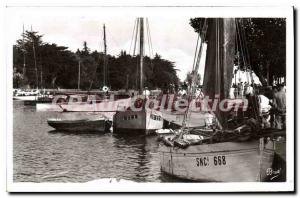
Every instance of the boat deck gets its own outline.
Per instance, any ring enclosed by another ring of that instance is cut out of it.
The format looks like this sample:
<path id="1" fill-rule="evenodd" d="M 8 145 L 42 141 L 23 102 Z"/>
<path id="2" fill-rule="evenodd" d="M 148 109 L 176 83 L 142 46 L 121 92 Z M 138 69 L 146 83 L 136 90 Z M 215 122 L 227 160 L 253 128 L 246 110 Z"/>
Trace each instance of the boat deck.
<path id="1" fill-rule="evenodd" d="M 209 118 L 210 120 L 212 116 L 212 115 L 208 113 L 198 112 L 191 112 L 190 116 L 188 116 L 187 122 L 187 126 L 192 128 L 196 127 L 200 127 L 205 126 L 205 125 Z M 163 118 L 169 125 L 173 125 L 181 128 L 183 120 L 184 117 L 184 113 L 168 112 L 162 112 Z"/>

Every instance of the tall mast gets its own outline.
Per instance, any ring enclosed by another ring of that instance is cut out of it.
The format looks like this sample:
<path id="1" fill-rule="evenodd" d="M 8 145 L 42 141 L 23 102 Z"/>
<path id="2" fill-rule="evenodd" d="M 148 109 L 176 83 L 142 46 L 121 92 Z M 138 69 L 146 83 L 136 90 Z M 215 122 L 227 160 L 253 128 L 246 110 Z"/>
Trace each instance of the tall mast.
<path id="1" fill-rule="evenodd" d="M 103 74 L 103 82 L 104 86 L 107 86 L 107 48 L 106 39 L 106 35 L 105 24 L 103 24 L 103 32 L 104 48 L 104 59 Z"/>
<path id="2" fill-rule="evenodd" d="M 25 78 L 26 66 L 26 62 L 25 47 L 25 37 L 24 39 L 25 35 L 24 24 L 23 25 L 23 33 L 22 38 L 23 36 L 23 42 L 22 40 L 23 44 L 22 42 L 23 46 L 23 75 Z"/>
<path id="3" fill-rule="evenodd" d="M 43 76 L 42 69 L 42 65 L 41 65 L 40 78 L 40 82 L 41 80 L 40 84 L 40 88 L 43 89 Z"/>
<path id="4" fill-rule="evenodd" d="M 140 46 L 140 89 L 139 91 L 141 95 L 143 92 L 143 65 L 144 49 L 144 27 L 143 18 L 140 18 Z"/>
<path id="5" fill-rule="evenodd" d="M 80 90 L 80 74 L 81 76 L 80 72 L 81 66 L 81 62 L 79 59 L 78 64 L 78 90 Z"/>
<path id="6" fill-rule="evenodd" d="M 37 68 L 36 55 L 34 42 L 35 42 L 33 38 L 32 37 L 33 49 L 34 63 L 35 67 L 36 79 L 36 84 L 38 90 L 38 73 Z M 32 27 L 31 25 L 31 31 L 33 37 L 33 32 Z"/>
<path id="7" fill-rule="evenodd" d="M 208 40 L 204 75 L 203 84 L 203 91 L 204 95 L 209 97 L 211 101 L 217 100 L 219 105 L 221 100 L 228 99 L 229 93 L 231 86 L 235 53 L 236 35 L 236 22 L 234 18 L 213 18 L 208 21 L 207 41 Z M 227 124 L 228 112 L 223 111 L 219 108 L 217 108 L 212 110 L 216 116 L 218 124 L 220 128 L 227 128 Z"/>

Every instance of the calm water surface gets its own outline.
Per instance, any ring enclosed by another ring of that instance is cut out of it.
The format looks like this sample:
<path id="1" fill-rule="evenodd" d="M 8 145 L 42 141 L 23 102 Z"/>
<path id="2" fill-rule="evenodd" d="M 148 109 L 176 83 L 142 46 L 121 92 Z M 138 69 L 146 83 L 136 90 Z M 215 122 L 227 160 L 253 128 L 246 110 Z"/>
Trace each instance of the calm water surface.
<path id="1" fill-rule="evenodd" d="M 160 172 L 159 156 L 157 152 L 158 144 L 155 136 L 124 136 L 108 133 L 102 134 L 98 133 L 82 134 L 73 134 L 54 131 L 47 123 L 47 118 L 54 117 L 59 113 L 53 112 L 36 112 L 35 106 L 24 106 L 22 102 L 14 101 L 13 116 L 13 130 L 14 182 L 85 182 L 97 179 L 106 178 L 118 178 L 142 182 L 166 182 L 175 181 L 175 178 L 170 178 Z"/>
<path id="2" fill-rule="evenodd" d="M 138 182 L 184 182 L 161 173 L 159 157 L 157 152 L 158 144 L 156 136 L 122 136 L 110 133 L 73 134 L 54 131 L 47 123 L 47 119 L 51 117 L 56 117 L 62 114 L 55 112 L 36 112 L 35 106 L 24 106 L 22 102 L 14 101 L 13 116 L 13 153 L 14 161 L 13 174 L 14 182 L 85 182 L 105 178 L 116 178 L 130 180 Z M 274 164 L 285 167 L 285 162 L 279 161 Z M 278 181 L 285 181 L 285 176 L 277 178 Z"/>

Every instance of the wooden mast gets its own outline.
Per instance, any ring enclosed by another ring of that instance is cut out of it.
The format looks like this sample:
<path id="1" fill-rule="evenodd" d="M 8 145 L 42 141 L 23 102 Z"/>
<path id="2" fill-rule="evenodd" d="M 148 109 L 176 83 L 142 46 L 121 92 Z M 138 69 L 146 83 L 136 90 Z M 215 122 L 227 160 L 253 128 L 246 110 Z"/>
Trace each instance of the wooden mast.
<path id="1" fill-rule="evenodd" d="M 33 38 L 32 37 L 33 50 L 34 62 L 35 68 L 36 80 L 36 84 L 38 90 L 38 74 L 37 67 L 36 54 L 34 42 L 35 42 Z M 33 37 L 33 32 L 32 27 L 31 25 L 31 31 Z"/>
<path id="2" fill-rule="evenodd" d="M 25 79 L 26 67 L 26 60 L 25 49 L 26 51 L 25 46 L 25 37 L 24 39 L 25 35 L 24 24 L 23 25 L 23 36 L 22 34 L 23 40 L 23 44 L 22 42 L 23 46 L 23 75 Z"/>
<path id="3" fill-rule="evenodd" d="M 107 86 L 107 50 L 106 37 L 106 33 L 105 24 L 103 24 L 103 32 L 104 48 L 104 63 L 103 68 L 104 66 L 103 73 L 103 85 L 106 86 Z"/>
<path id="4" fill-rule="evenodd" d="M 143 18 L 140 18 L 139 23 L 140 21 L 140 84 L 139 93 L 142 94 L 143 94 L 143 66 L 144 49 L 144 27 Z"/>
<path id="5" fill-rule="evenodd" d="M 81 62 L 79 59 L 78 64 L 78 90 L 80 90 L 80 74 L 81 76 L 80 72 L 81 66 Z"/>
<path id="6" fill-rule="evenodd" d="M 208 40 L 204 75 L 203 84 L 203 91 L 204 95 L 209 97 L 213 101 L 217 101 L 219 106 L 220 101 L 228 98 L 229 92 L 231 85 L 233 73 L 234 57 L 235 57 L 236 23 L 235 19 L 231 18 L 213 18 L 208 20 L 207 40 Z M 219 128 L 227 128 L 227 120 L 228 112 L 223 111 L 219 108 L 212 109 L 216 116 Z"/>

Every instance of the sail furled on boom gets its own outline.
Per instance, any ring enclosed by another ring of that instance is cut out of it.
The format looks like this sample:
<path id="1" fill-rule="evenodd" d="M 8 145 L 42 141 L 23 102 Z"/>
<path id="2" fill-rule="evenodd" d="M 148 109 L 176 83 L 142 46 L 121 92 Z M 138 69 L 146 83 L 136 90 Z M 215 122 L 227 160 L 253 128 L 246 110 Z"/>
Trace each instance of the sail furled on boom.
<path id="1" fill-rule="evenodd" d="M 207 45 L 207 53 L 206 57 L 204 77 L 203 82 L 203 91 L 204 95 L 209 97 L 213 101 L 219 98 L 219 102 L 224 99 L 227 99 L 229 95 L 229 91 L 231 87 L 235 54 L 235 47 L 236 27 L 234 18 L 213 18 L 208 20 Z M 226 112 L 220 110 L 219 105 L 217 105 L 217 108 L 213 110 L 219 123 L 221 128 L 227 128 L 226 120 L 227 116 Z"/>

